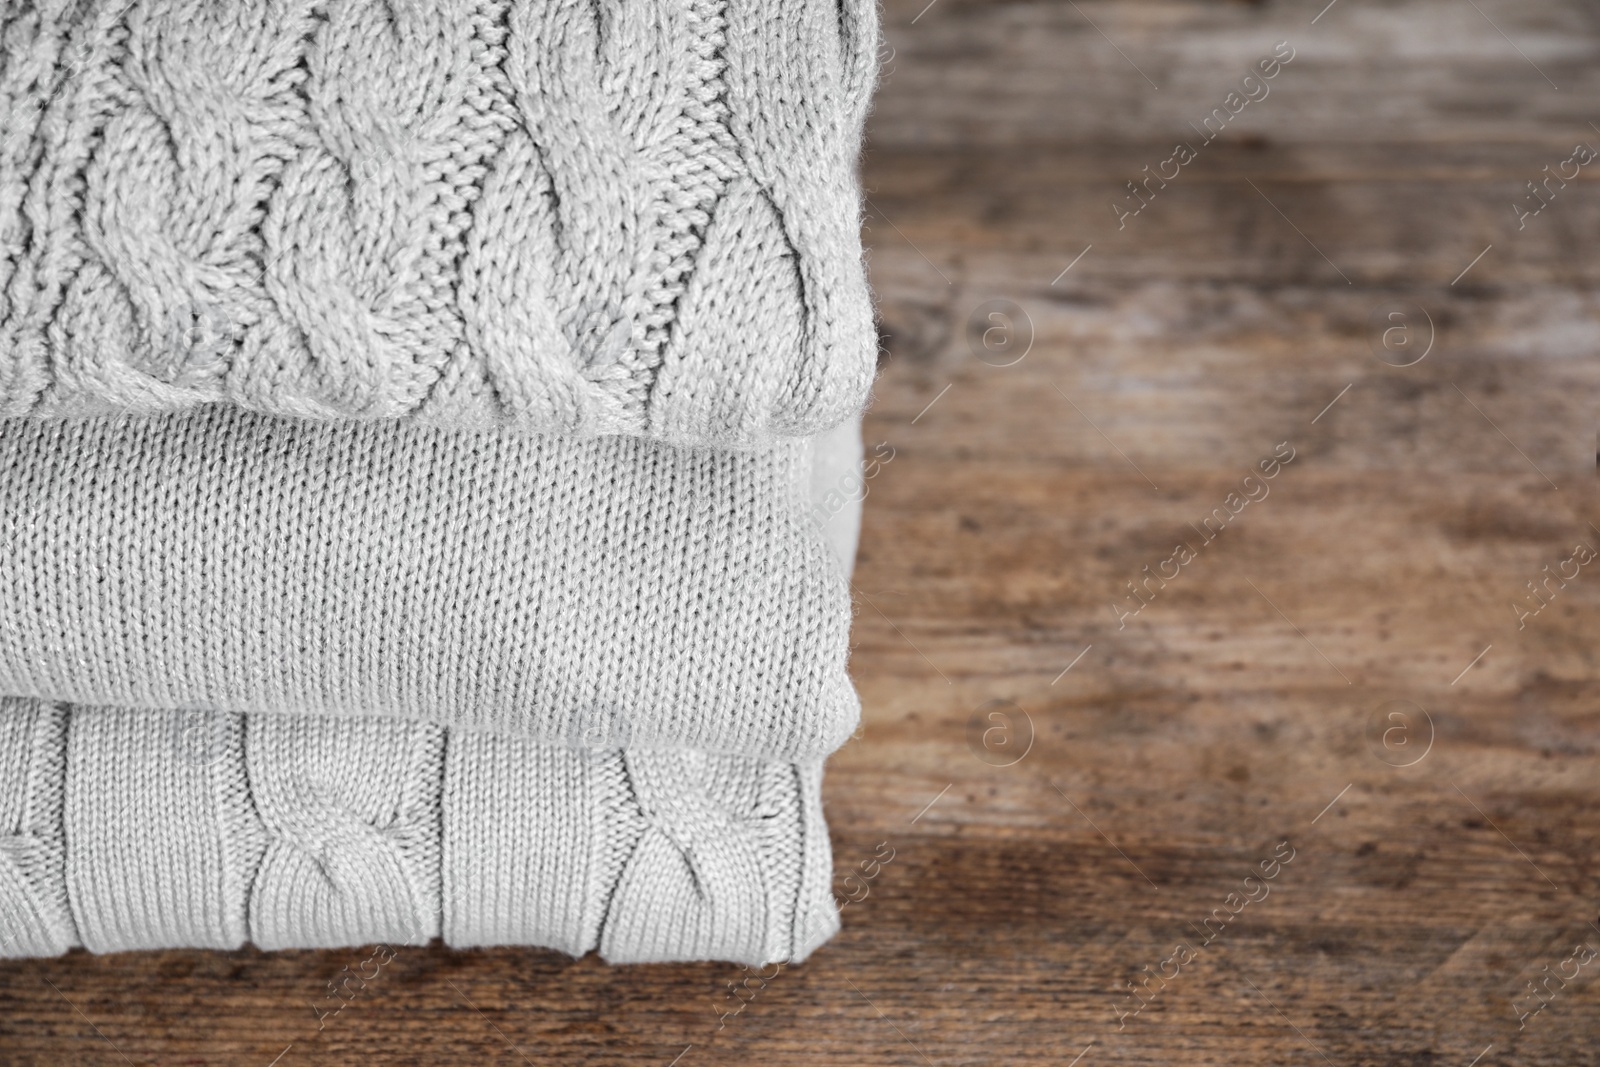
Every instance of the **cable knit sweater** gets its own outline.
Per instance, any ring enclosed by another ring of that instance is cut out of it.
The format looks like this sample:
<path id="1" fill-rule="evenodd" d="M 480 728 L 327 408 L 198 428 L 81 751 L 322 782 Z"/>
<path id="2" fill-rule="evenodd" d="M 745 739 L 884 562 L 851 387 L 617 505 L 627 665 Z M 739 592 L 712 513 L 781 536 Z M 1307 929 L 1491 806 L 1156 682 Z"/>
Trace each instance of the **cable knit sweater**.
<path id="1" fill-rule="evenodd" d="M 247 940 L 264 949 L 374 944 L 419 945 L 441 935 L 451 946 L 536 945 L 579 955 L 596 948 L 613 963 L 712 958 L 755 964 L 804 957 L 838 927 L 829 885 L 830 854 L 820 803 L 820 766 L 669 751 L 584 750 L 390 720 L 82 708 L 0 699 L 0 956 L 55 955 L 78 945 L 97 952 L 176 947 L 237 948 Z"/>
<path id="2" fill-rule="evenodd" d="M 0 46 L 0 415 L 159 412 L 224 400 L 260 412 L 324 418 L 409 417 L 450 426 L 488 426 L 737 445 L 822 431 L 861 410 L 873 374 L 876 346 L 860 251 L 855 161 L 876 61 L 877 29 L 871 0 L 44 0 L 6 5 Z"/>

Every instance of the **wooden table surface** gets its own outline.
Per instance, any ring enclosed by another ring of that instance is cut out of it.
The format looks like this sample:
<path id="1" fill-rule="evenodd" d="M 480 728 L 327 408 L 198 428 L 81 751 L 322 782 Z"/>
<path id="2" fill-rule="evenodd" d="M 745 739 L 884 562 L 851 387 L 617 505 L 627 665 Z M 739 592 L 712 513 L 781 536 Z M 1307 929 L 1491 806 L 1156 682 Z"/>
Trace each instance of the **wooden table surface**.
<path id="1" fill-rule="evenodd" d="M 731 965 L 612 967 L 538 951 L 407 950 L 320 1032 L 309 1004 L 359 952 L 177 952 L 16 962 L 0 965 L 0 1061 L 9 1064 L 811 1064 L 1574 1065 L 1600 1062 L 1600 718 L 1595 707 L 1600 566 L 1578 562 L 1600 544 L 1594 451 L 1600 344 L 1597 167 L 1570 162 L 1577 144 L 1600 146 L 1600 7 L 1575 0 L 1361 0 L 988 2 L 894 0 L 885 7 L 886 68 L 866 151 L 867 235 L 888 353 L 866 432 L 893 453 L 869 484 L 858 574 L 854 674 L 865 704 L 863 730 L 832 760 L 825 792 L 845 908 L 843 933 L 806 964 L 748 984 L 736 1015 Z M 1268 82 L 1242 81 L 1275 48 L 1288 56 Z M 1216 107 L 1229 119 L 1210 142 L 1193 129 Z M 1243 480 L 1276 452 L 1274 478 Z"/>

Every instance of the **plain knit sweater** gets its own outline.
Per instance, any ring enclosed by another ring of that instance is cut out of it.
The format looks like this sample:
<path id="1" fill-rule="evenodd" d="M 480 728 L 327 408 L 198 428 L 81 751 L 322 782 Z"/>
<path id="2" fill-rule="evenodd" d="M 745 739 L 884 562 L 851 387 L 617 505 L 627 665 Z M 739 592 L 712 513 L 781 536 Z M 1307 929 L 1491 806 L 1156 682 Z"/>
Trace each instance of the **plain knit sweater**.
<path id="1" fill-rule="evenodd" d="M 0 39 L 0 414 L 151 413 L 225 400 L 256 411 L 322 418 L 412 417 L 435 423 L 741 444 L 820 432 L 861 411 L 874 371 L 876 346 L 859 242 L 859 191 L 853 169 L 876 67 L 877 27 L 872 0 L 439 0 L 42 0 L 6 6 Z"/>
<path id="2" fill-rule="evenodd" d="M 599 730 L 621 743 L 651 747 L 672 745 L 773 758 L 817 758 L 835 749 L 854 728 L 860 707 L 846 672 L 851 608 L 841 567 L 812 513 L 812 442 L 791 440 L 740 452 L 656 444 L 629 436 L 582 439 L 492 431 L 449 431 L 397 421 L 364 423 L 285 419 L 211 404 L 182 414 L 76 420 L 0 419 L 0 694 L 97 705 L 401 717 L 567 743 Z"/>

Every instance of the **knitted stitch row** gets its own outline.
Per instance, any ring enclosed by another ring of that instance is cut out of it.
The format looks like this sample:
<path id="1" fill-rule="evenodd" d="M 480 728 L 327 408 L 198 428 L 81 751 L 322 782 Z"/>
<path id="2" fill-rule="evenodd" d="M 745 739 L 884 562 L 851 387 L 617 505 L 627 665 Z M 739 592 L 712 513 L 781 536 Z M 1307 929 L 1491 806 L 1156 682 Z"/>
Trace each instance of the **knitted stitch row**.
<path id="1" fill-rule="evenodd" d="M 568 744 L 590 744 L 595 736 L 637 748 L 677 747 L 789 760 L 821 758 L 855 728 L 860 706 L 846 672 L 851 608 L 845 570 L 811 516 L 813 442 L 777 442 L 744 452 L 671 446 L 628 437 L 577 438 L 434 429 L 407 422 L 320 422 L 259 415 L 219 403 L 180 414 L 79 420 L 0 418 L 0 694 L 90 705 L 404 718 Z"/>
<path id="2" fill-rule="evenodd" d="M 876 344 L 861 256 L 855 159 L 875 70 L 878 34 L 873 0 L 42 0 L 4 5 L 0 38 L 0 415 L 155 413 L 224 400 L 255 411 L 318 418 L 400 418 L 460 427 L 629 435 L 743 447 L 770 437 L 815 434 L 861 410 L 875 366 Z"/>
<path id="3" fill-rule="evenodd" d="M 677 750 L 660 753 L 577 749 L 388 720 L 70 707 L 29 700 L 0 699 L 0 956 L 53 956 L 79 945 L 96 952 L 177 947 L 236 948 L 248 940 L 265 949 L 359 945 L 419 946 L 440 935 L 452 946 L 535 945 L 579 955 L 594 949 L 613 963 L 713 958 L 755 964 L 803 958 L 838 927 L 829 885 L 830 854 L 820 803 L 820 767 Z"/>

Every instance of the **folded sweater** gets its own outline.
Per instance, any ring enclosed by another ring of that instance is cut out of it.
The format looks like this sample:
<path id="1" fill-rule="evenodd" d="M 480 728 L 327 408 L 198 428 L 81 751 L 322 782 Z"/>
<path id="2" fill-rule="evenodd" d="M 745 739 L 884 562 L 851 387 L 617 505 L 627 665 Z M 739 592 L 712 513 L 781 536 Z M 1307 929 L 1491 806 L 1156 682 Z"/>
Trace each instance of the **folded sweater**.
<path id="1" fill-rule="evenodd" d="M 847 675 L 850 592 L 812 506 L 812 441 L 781 441 L 743 452 L 674 446 L 626 437 L 582 439 L 499 431 L 450 431 L 404 422 L 317 421 L 265 416 L 217 403 L 175 415 L 0 421 L 0 694 L 99 706 L 400 717 L 567 744 L 599 731 L 623 745 L 684 747 L 765 758 L 815 759 L 835 749 L 854 729 L 860 707 Z"/>
<path id="2" fill-rule="evenodd" d="M 98 952 L 179 947 L 276 949 L 374 944 L 419 945 L 439 936 L 452 946 L 533 945 L 580 955 L 595 949 L 613 963 L 712 958 L 755 964 L 803 958 L 837 928 L 817 760 L 802 765 L 688 751 L 588 750 L 394 720 L 73 707 L 0 699 L 0 956 L 56 955 L 76 945 Z"/>
<path id="3" fill-rule="evenodd" d="M 6 5 L 0 27 L 0 415 L 171 411 L 220 400 L 263 412 L 325 418 L 412 418 L 437 423 L 734 444 L 821 432 L 862 409 L 877 353 L 859 241 L 859 191 L 853 171 L 877 59 L 874 0 L 446 0 L 398 4 L 369 0 L 40 0 Z"/>

